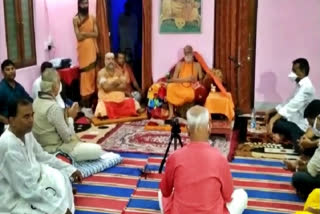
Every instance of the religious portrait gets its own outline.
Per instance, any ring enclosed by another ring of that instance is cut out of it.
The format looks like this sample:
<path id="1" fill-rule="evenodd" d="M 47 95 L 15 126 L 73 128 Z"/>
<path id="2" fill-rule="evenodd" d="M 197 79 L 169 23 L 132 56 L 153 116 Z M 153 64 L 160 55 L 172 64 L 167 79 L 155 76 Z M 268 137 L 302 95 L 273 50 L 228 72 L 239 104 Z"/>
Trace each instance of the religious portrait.
<path id="1" fill-rule="evenodd" d="M 201 33 L 201 18 L 202 0 L 161 0 L 160 20 L 160 33 Z"/>

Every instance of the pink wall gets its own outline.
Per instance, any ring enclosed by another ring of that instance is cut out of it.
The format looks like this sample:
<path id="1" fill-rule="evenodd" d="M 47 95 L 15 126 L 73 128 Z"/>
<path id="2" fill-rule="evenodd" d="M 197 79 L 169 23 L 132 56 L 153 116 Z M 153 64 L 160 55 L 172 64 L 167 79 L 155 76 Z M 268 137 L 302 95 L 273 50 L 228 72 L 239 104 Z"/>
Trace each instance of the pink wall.
<path id="1" fill-rule="evenodd" d="M 256 69 L 255 90 L 255 101 L 259 103 L 277 103 L 283 101 L 288 95 L 289 91 L 293 86 L 288 80 L 287 75 L 291 69 L 291 63 L 293 59 L 302 56 L 309 60 L 311 67 L 310 75 L 319 95 L 320 85 L 317 81 L 320 77 L 320 0 L 264 0 L 260 0 L 258 12 Z M 36 44 L 38 66 L 28 67 L 17 71 L 17 80 L 23 84 L 27 91 L 31 90 L 32 83 L 39 74 L 39 65 L 45 60 L 55 57 L 71 57 L 74 64 L 77 64 L 76 42 L 72 24 L 72 18 L 76 12 L 77 5 L 76 0 L 36 0 L 34 7 Z M 201 34 L 159 34 L 159 23 L 160 1 L 155 1 L 153 5 L 153 27 L 152 31 L 153 41 L 153 78 L 156 80 L 166 74 L 171 67 L 182 57 L 182 48 L 187 44 L 191 45 L 204 56 L 207 63 L 211 67 L 213 58 L 214 14 L 214 0 L 203 0 L 203 18 Z M 4 18 L 3 14 L 0 18 L 0 62 L 7 57 Z M 55 47 L 49 55 L 44 49 L 44 44 L 48 39 L 51 35 Z M 95 14 L 96 0 L 90 0 L 90 13 Z M 2 15 L 3 8 L 3 1 L 0 1 L 0 11 Z"/>
<path id="2" fill-rule="evenodd" d="M 49 30 L 49 34 L 52 38 L 54 47 L 50 56 L 52 58 L 61 57 L 68 58 L 72 59 L 73 64 L 77 64 L 77 47 L 75 34 L 73 28 L 72 22 L 73 18 L 77 12 L 77 0 L 65 0 L 61 1 L 53 0 L 45 0 L 48 10 L 49 24 L 50 28 Z M 96 16 L 96 0 L 89 0 L 89 6 L 90 14 Z"/>
<path id="3" fill-rule="evenodd" d="M 72 59 L 74 64 L 77 64 L 76 43 L 74 32 L 73 33 L 72 18 L 77 10 L 77 0 L 65 0 L 61 1 L 53 0 L 36 0 L 34 3 L 34 17 L 37 60 L 37 65 L 17 70 L 17 75 L 16 80 L 22 84 L 28 92 L 31 92 L 32 84 L 35 79 L 40 75 L 39 67 L 43 61 L 57 57 L 68 57 Z M 0 17 L 0 63 L 7 58 L 7 53 L 5 31 L 5 19 L 2 14 Z M 49 53 L 45 49 L 45 43 L 49 40 L 50 36 L 52 38 L 55 48 Z M 95 15 L 96 4 L 96 0 L 90 0 L 90 13 Z M 1 15 L 4 8 L 3 1 L 0 1 L 0 7 Z"/>
<path id="4" fill-rule="evenodd" d="M 43 61 L 47 60 L 48 55 L 44 48 L 44 43 L 47 39 L 48 33 L 48 27 L 46 17 L 45 6 L 44 1 L 37 0 L 34 6 L 34 18 L 36 46 L 37 60 L 38 65 L 18 70 L 16 80 L 22 84 L 29 93 L 31 90 L 32 84 L 35 79 L 39 76 L 39 66 Z M 5 31 L 5 19 L 4 15 L 1 15 L 0 18 L 0 63 L 7 58 L 6 38 Z M 0 8 L 1 14 L 4 9 L 3 1 L 0 1 Z"/>
<path id="5" fill-rule="evenodd" d="M 211 67 L 213 63 L 214 30 L 214 0 L 203 0 L 202 5 L 203 10 L 202 11 L 203 14 L 202 19 L 202 32 L 199 34 L 160 34 L 159 20 L 160 6 L 160 1 L 153 1 L 153 16 L 152 39 L 152 61 L 153 79 L 156 80 L 165 75 L 169 70 L 183 55 L 182 49 L 186 44 L 192 45 L 194 49 L 202 54 L 209 67 Z"/>
<path id="6" fill-rule="evenodd" d="M 277 103 L 283 101 L 288 97 L 291 90 L 294 86 L 289 80 L 287 76 L 291 70 L 292 61 L 299 57 L 304 57 L 308 59 L 311 68 L 310 72 L 310 76 L 316 89 L 318 96 L 320 91 L 320 26 L 320 0 L 259 0 L 258 16 L 257 37 L 256 68 L 255 89 L 255 100 L 257 103 L 261 102 L 266 103 Z"/>

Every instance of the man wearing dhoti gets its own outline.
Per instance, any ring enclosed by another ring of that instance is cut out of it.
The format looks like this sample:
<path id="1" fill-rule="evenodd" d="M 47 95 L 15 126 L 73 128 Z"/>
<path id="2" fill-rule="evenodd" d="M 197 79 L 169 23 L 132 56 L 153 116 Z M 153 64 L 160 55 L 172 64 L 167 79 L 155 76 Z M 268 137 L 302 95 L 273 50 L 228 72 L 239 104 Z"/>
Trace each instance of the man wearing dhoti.
<path id="1" fill-rule="evenodd" d="M 103 117 L 108 116 L 109 118 L 113 116 L 117 117 L 126 116 L 131 116 L 136 115 L 141 113 L 145 110 L 141 108 L 139 103 L 131 97 L 132 96 L 126 92 L 128 92 L 127 88 L 130 80 L 129 74 L 122 71 L 120 67 L 116 66 L 113 53 L 107 53 L 105 57 L 105 68 L 99 71 L 97 80 L 98 94 L 98 103 L 95 112 L 95 117 Z M 109 111 L 116 112 L 115 115 L 110 115 Z"/>

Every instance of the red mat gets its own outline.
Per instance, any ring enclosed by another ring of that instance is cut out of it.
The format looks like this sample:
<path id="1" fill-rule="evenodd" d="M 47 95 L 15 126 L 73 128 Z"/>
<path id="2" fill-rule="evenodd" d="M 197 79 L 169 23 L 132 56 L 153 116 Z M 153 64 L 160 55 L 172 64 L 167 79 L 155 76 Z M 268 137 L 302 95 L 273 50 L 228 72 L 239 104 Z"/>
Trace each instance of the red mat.
<path id="1" fill-rule="evenodd" d="M 167 148 L 171 133 L 168 131 L 163 131 L 145 130 L 146 121 L 142 122 L 132 123 L 120 125 L 116 128 L 105 139 L 101 141 L 101 145 L 105 150 L 119 152 L 136 152 L 148 154 L 164 154 L 166 149 Z M 234 135 L 231 140 L 232 141 L 228 141 L 223 137 L 219 137 L 217 136 L 212 139 L 214 145 L 224 156 L 230 160 L 232 159 L 237 142 L 237 135 Z M 189 141 L 187 133 L 181 133 L 182 142 L 185 144 Z M 172 152 L 174 151 L 173 142 L 170 150 Z M 180 148 L 180 145 L 177 146 Z"/>

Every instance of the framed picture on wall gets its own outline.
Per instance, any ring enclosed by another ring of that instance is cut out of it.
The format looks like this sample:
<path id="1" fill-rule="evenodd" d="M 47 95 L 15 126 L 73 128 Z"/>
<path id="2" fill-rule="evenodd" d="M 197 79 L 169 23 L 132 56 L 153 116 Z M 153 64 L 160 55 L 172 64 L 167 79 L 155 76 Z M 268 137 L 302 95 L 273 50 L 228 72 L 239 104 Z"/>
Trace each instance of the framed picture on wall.
<path id="1" fill-rule="evenodd" d="M 160 33 L 201 33 L 201 29 L 202 7 L 202 0 L 160 0 Z"/>

